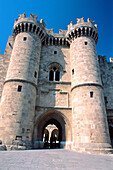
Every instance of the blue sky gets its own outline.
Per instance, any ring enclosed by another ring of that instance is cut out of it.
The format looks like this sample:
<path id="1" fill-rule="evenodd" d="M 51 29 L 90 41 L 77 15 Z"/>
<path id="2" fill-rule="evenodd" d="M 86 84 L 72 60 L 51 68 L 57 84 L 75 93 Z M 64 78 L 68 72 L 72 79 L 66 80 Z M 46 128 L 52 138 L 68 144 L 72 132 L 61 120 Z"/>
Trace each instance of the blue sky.
<path id="1" fill-rule="evenodd" d="M 12 0 L 10 1 L 8 0 L 4 1 L 2 0 L 0 7 L 0 44 L 1 54 L 3 54 L 5 49 L 9 34 L 10 35 L 12 35 L 14 20 L 19 17 L 18 16 L 19 14 L 26 13 L 27 17 L 29 17 L 31 12 L 32 13 L 38 16 L 38 20 L 43 19 L 46 24 L 46 28 L 53 28 L 56 33 L 61 29 L 67 29 L 67 25 L 72 21 L 76 24 L 76 18 L 79 18 L 84 17 L 86 22 L 87 18 L 90 18 L 95 21 L 95 22 L 98 26 L 99 38 L 97 46 L 97 54 L 100 55 L 106 55 L 108 59 L 109 57 L 113 57 L 113 4 L 113 0 L 94 0 L 96 1 L 90 0 L 31 0 L 33 1 L 27 0 L 22 0 L 16 1 Z"/>

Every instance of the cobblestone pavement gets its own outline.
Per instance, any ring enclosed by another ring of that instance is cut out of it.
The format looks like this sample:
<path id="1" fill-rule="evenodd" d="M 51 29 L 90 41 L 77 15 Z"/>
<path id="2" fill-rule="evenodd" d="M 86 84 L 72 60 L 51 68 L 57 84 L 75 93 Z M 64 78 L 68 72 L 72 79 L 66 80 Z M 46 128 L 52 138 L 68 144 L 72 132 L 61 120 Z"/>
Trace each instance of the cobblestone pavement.
<path id="1" fill-rule="evenodd" d="M 113 155 L 94 155 L 82 153 L 79 153 L 67 150 L 61 149 L 55 149 L 51 150 L 47 149 L 48 150 L 37 150 L 17 151 L 1 151 L 0 154 L 0 170 L 113 170 Z"/>

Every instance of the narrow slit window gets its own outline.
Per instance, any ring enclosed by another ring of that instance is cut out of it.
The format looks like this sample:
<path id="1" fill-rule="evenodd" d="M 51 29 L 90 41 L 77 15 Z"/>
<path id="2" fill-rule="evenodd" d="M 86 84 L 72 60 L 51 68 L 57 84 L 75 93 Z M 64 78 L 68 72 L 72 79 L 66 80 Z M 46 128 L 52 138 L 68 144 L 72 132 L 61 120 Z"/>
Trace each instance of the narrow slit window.
<path id="1" fill-rule="evenodd" d="M 12 45 L 11 44 L 10 42 L 9 44 L 10 48 L 13 49 Z"/>
<path id="2" fill-rule="evenodd" d="M 36 79 L 37 75 L 37 72 L 35 71 L 34 76 Z"/>
<path id="3" fill-rule="evenodd" d="M 86 40 L 85 43 L 86 46 L 88 44 Z"/>
<path id="4" fill-rule="evenodd" d="M 57 54 L 57 51 L 54 51 L 54 54 Z"/>
<path id="5" fill-rule="evenodd" d="M 26 41 L 27 39 L 27 37 L 23 37 L 23 41 Z"/>
<path id="6" fill-rule="evenodd" d="M 74 69 L 72 69 L 72 75 L 74 75 Z"/>
<path id="7" fill-rule="evenodd" d="M 22 88 L 23 87 L 19 85 L 17 91 L 20 92 L 21 92 Z"/>
<path id="8" fill-rule="evenodd" d="M 105 102 L 106 105 L 108 103 L 106 95 L 104 98 Z"/>
<path id="9" fill-rule="evenodd" d="M 49 73 L 49 81 L 53 81 L 54 79 L 54 72 L 51 70 Z"/>
<path id="10" fill-rule="evenodd" d="M 93 98 L 93 92 L 90 92 L 90 98 Z"/>

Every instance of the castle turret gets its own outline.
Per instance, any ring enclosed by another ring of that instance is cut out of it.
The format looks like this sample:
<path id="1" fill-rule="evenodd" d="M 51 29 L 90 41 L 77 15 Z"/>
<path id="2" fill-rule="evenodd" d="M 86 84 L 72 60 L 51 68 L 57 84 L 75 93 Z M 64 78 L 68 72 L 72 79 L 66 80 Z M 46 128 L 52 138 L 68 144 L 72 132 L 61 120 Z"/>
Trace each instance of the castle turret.
<path id="1" fill-rule="evenodd" d="M 35 108 L 36 95 L 37 85 L 38 74 L 40 58 L 41 46 L 42 43 L 45 38 L 46 33 L 44 28 L 45 24 L 42 19 L 41 22 L 37 21 L 37 16 L 32 14 L 31 13 L 30 18 L 26 18 L 26 14 L 25 13 L 21 15 L 19 15 L 19 19 L 16 19 L 14 26 L 13 33 L 14 38 L 15 40 L 11 57 L 7 73 L 6 79 L 4 83 L 4 86 L 1 101 L 1 117 L 0 126 L 3 128 L 0 128 L 0 140 L 2 140 L 2 143 L 6 145 L 13 145 L 17 144 L 19 145 L 23 145 L 27 147 L 31 147 L 31 143 L 32 139 L 34 122 Z"/>
<path id="2" fill-rule="evenodd" d="M 73 122 L 72 127 L 73 145 L 73 149 L 77 151 L 96 153 L 107 153 L 109 152 L 111 147 L 109 135 L 108 126 L 105 107 L 103 92 L 103 89 L 101 81 L 99 67 L 97 59 L 96 44 L 98 40 L 98 36 L 97 25 L 94 25 L 94 21 L 90 20 L 89 18 L 87 22 L 84 22 L 84 18 L 80 18 L 82 19 L 77 19 L 77 24 L 73 25 L 72 21 L 68 27 L 67 38 L 67 39 L 70 43 L 71 66 L 72 82 L 72 86 L 71 90 L 72 94 L 72 114 Z"/>

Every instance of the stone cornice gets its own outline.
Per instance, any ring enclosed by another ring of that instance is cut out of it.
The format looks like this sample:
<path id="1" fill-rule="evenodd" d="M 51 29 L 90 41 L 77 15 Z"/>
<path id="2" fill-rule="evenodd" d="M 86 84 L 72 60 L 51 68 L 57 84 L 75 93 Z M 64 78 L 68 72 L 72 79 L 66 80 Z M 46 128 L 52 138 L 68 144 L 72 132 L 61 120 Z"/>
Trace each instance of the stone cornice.
<path id="1" fill-rule="evenodd" d="M 101 84 L 93 83 L 82 83 L 84 84 L 75 85 L 74 88 L 73 86 L 71 90 L 72 92 L 75 88 L 85 86 L 98 86 L 102 88 L 103 90 L 103 86 Z"/>
<path id="2" fill-rule="evenodd" d="M 67 107 L 55 106 L 35 106 L 35 110 L 37 110 L 39 108 L 43 108 L 54 109 L 52 108 L 57 109 L 68 110 L 72 110 L 72 107 Z"/>
<path id="3" fill-rule="evenodd" d="M 30 81 L 21 79 L 10 79 L 8 80 L 7 80 L 3 83 L 5 84 L 9 82 L 20 82 L 27 83 L 33 85 L 37 90 L 37 85 L 34 83 Z"/>
<path id="4" fill-rule="evenodd" d="M 48 81 L 40 80 L 40 78 L 38 83 L 40 83 L 38 84 L 43 83 L 54 84 L 58 84 L 71 85 L 71 82 L 67 82 L 59 81 Z"/>

